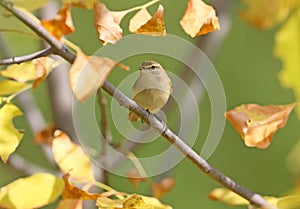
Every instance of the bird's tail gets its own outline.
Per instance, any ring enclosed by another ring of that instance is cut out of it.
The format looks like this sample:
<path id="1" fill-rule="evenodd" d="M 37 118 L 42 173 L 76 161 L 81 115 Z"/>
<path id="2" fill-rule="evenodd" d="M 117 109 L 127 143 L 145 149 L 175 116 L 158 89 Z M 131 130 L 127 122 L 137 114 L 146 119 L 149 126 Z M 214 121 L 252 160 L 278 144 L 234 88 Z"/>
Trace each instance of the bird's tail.
<path id="1" fill-rule="evenodd" d="M 137 116 L 134 112 L 130 112 L 128 116 L 128 119 L 133 122 L 135 122 L 139 120 L 139 116 Z"/>

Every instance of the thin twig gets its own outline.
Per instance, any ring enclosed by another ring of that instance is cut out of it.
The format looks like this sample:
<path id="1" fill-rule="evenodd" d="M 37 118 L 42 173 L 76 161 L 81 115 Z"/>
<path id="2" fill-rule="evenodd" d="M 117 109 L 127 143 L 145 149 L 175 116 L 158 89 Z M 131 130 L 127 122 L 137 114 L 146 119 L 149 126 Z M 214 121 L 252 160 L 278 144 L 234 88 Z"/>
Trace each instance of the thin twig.
<path id="1" fill-rule="evenodd" d="M 13 57 L 5 59 L 0 60 L 0 65 L 5 65 L 18 64 L 35 59 L 36 58 L 47 56 L 48 56 L 54 53 L 51 47 L 48 47 L 44 49 L 37 52 L 35 52 L 31 54 L 21 56 L 17 57 Z"/>
<path id="2" fill-rule="evenodd" d="M 111 144 L 112 140 L 110 131 L 109 126 L 109 124 L 107 112 L 107 102 L 105 97 L 102 92 L 102 90 L 100 87 L 97 92 L 98 97 L 98 101 L 100 109 L 101 115 L 100 123 L 101 127 L 101 132 L 103 139 L 102 148 L 102 152 L 104 169 L 101 170 L 102 174 L 103 183 L 107 184 L 108 186 L 108 173 L 105 168 L 107 167 L 107 149 L 108 144 Z"/>
<path id="3" fill-rule="evenodd" d="M 123 106 L 132 111 L 136 114 L 147 124 L 157 131 L 168 141 L 172 144 L 188 158 L 197 167 L 206 174 L 216 181 L 222 185 L 238 194 L 248 200 L 251 204 L 268 209 L 273 209 L 277 208 L 268 203 L 263 197 L 258 194 L 254 193 L 247 189 L 241 186 L 225 175 L 213 167 L 186 144 L 185 144 L 183 140 L 166 127 L 166 124 L 164 124 L 156 117 L 149 117 L 149 113 L 145 110 L 140 107 L 137 103 L 130 99 L 120 91 L 107 81 L 106 80 L 102 86 L 103 89 Z M 72 51 L 66 50 L 65 46 L 54 38 L 38 24 L 34 22 L 23 13 L 13 8 L 10 2 L 7 2 L 7 0 L 0 0 L 0 4 L 11 12 L 19 19 L 25 24 L 31 28 L 36 33 L 44 38 L 50 45 L 56 49 L 56 53 L 58 54 L 71 63 L 73 63 L 75 59 L 76 55 L 71 52 Z"/>

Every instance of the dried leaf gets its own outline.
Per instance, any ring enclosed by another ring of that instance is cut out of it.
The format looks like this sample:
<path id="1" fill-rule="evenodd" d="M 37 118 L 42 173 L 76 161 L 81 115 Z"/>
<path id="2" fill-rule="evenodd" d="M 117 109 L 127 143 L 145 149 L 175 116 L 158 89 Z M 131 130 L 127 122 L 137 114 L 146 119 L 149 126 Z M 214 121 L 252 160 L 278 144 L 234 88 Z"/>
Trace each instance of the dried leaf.
<path id="1" fill-rule="evenodd" d="M 108 43 L 116 44 L 115 43 L 122 38 L 122 34 L 123 30 L 122 29 L 119 25 L 121 20 L 123 16 L 127 14 L 127 12 L 124 13 L 112 12 L 108 10 L 105 4 L 98 2 L 97 1 L 94 5 L 94 24 L 97 31 L 99 40 L 105 45 Z"/>
<path id="2" fill-rule="evenodd" d="M 146 8 L 141 9 L 130 21 L 129 27 L 129 31 L 133 33 L 157 36 L 166 36 L 166 32 L 164 24 L 164 9 L 162 5 L 159 5 L 159 6 L 155 14 L 151 17 Z"/>
<path id="3" fill-rule="evenodd" d="M 201 0 L 189 0 L 187 4 L 187 6 L 184 15 L 181 20 L 180 23 L 181 26 L 187 34 L 194 38 L 194 37 L 209 33 L 216 30 L 220 30 L 220 27 L 219 22 L 214 9 L 212 6 L 206 4 Z"/>
<path id="4" fill-rule="evenodd" d="M 75 186 L 73 186 L 69 180 L 70 175 L 69 176 L 69 173 L 63 175 L 63 179 L 65 184 L 65 186 L 64 190 L 62 194 L 63 199 L 75 199 L 90 200 L 94 200 L 102 196 L 99 194 L 92 194 L 85 191 Z"/>
<path id="5" fill-rule="evenodd" d="M 9 66 L 4 70 L 0 72 L 0 76 L 1 75 L 7 78 L 13 79 L 21 83 L 27 82 L 28 81 L 35 80 L 33 84 L 33 88 L 34 88 L 45 79 L 52 70 L 54 65 L 55 61 L 49 57 L 41 57 L 30 61 L 19 64 L 14 64 Z"/>
<path id="6" fill-rule="evenodd" d="M 69 3 L 73 4 L 71 5 L 74 6 L 87 9 L 92 9 L 95 2 L 98 2 L 98 0 L 62 0 L 62 1 L 64 4 Z"/>
<path id="7" fill-rule="evenodd" d="M 287 105 L 277 105 L 261 106 L 254 104 L 250 104 L 242 105 L 236 108 L 225 113 L 225 116 L 234 127 L 241 135 L 245 142 L 246 146 L 253 147 L 253 146 L 262 149 L 266 148 L 270 145 L 273 136 L 277 130 L 285 126 L 288 119 L 290 113 L 294 107 L 295 103 Z"/>
<path id="8" fill-rule="evenodd" d="M 71 4 L 69 3 L 65 3 L 60 9 L 57 14 L 54 18 L 49 20 L 45 20 L 41 21 L 41 25 L 45 27 L 49 32 L 59 40 L 64 36 L 69 34 L 73 32 L 75 29 L 73 23 L 70 8 L 71 10 Z"/>
<path id="9" fill-rule="evenodd" d="M 77 180 L 85 182 L 94 180 L 91 163 L 89 158 L 85 154 L 80 146 L 72 142 L 68 136 L 64 132 L 56 130 L 54 134 L 55 138 L 52 143 L 52 150 L 55 161 L 61 170 L 66 173 L 69 172 L 72 177 Z"/>
<path id="10" fill-rule="evenodd" d="M 300 40 L 299 38 L 300 30 L 299 24 L 300 20 L 300 9 L 296 10 L 288 20 L 276 34 L 275 37 L 275 41 L 274 52 L 275 56 L 279 58 L 282 62 L 282 68 L 278 76 L 280 82 L 283 87 L 292 89 L 298 101 L 300 101 L 300 84 L 299 80 L 300 76 L 300 72 L 299 68 L 294 66 L 300 66 L 299 52 Z M 296 108 L 298 117 L 300 120 L 300 104 Z"/>
<path id="11" fill-rule="evenodd" d="M 112 209 L 116 208 L 121 209 L 173 209 L 169 205 L 165 205 L 161 203 L 158 199 L 151 197 L 142 196 L 137 194 L 133 194 L 122 200 L 115 200 L 104 197 L 99 197 L 97 200 L 96 205 L 97 205 L 99 209 Z"/>
<path id="12" fill-rule="evenodd" d="M 62 180 L 51 174 L 45 173 L 40 173 L 24 178 L 20 178 L 5 186 L 0 189 L 0 208 L 19 209 L 39 208 L 43 206 L 51 203 L 57 199 L 62 192 L 64 187 L 64 184 Z"/>
<path id="13" fill-rule="evenodd" d="M 0 156 L 3 162 L 6 163 L 10 155 L 10 154 L 14 152 L 18 146 L 23 136 L 23 134 L 17 129 L 15 127 L 13 123 L 13 119 L 18 116 L 20 116 L 23 114 L 14 104 L 10 103 L 5 103 L 4 106 L 0 108 Z"/>
<path id="14" fill-rule="evenodd" d="M 86 101 L 92 94 L 96 92 L 99 87 L 101 87 L 115 65 L 121 67 L 124 65 L 120 65 L 115 61 L 108 58 L 100 57 L 89 56 L 85 55 L 82 51 L 78 49 L 76 58 L 70 69 L 69 73 L 71 88 L 76 98 L 80 101 Z M 126 65 L 123 69 L 125 69 Z"/>
<path id="15" fill-rule="evenodd" d="M 288 16 L 290 12 L 299 2 L 298 3 L 294 0 L 243 0 L 243 2 L 247 5 L 247 9 L 245 11 L 241 12 L 241 17 L 253 26 L 259 29 L 268 29 L 285 20 Z"/>
<path id="16" fill-rule="evenodd" d="M 174 180 L 171 178 L 165 177 L 167 178 L 163 178 L 159 183 L 153 183 L 152 186 L 152 192 L 153 196 L 160 199 L 161 198 L 171 191 L 175 185 L 175 180 Z"/>
<path id="17" fill-rule="evenodd" d="M 52 141 L 56 138 L 54 138 L 54 133 L 56 130 L 56 126 L 53 124 L 49 124 L 51 125 L 48 125 L 44 128 L 35 134 L 34 138 L 34 142 L 38 144 L 51 145 L 52 145 Z"/>
<path id="18" fill-rule="evenodd" d="M 134 188 L 137 188 L 139 184 L 139 183 L 144 182 L 147 180 L 145 177 L 141 177 L 139 173 L 138 173 L 136 169 L 133 169 L 129 171 L 126 175 L 129 181 L 133 184 Z"/>
<path id="19" fill-rule="evenodd" d="M 209 199 L 214 200 L 220 201 L 230 205 L 249 205 L 249 201 L 248 201 L 242 197 L 235 193 L 230 190 L 223 188 L 217 188 L 212 190 L 208 196 Z"/>
<path id="20" fill-rule="evenodd" d="M 29 87 L 30 84 L 17 82 L 16 81 L 8 80 L 2 80 L 4 81 L 0 81 L 0 96 L 5 95 L 16 93 L 23 90 L 25 88 Z"/>

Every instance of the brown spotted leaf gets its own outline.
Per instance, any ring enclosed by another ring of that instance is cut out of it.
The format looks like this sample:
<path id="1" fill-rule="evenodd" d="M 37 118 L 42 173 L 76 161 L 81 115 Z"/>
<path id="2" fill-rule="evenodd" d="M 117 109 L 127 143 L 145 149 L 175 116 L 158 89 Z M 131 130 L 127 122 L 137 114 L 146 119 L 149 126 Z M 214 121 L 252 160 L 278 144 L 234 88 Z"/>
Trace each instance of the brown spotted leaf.
<path id="1" fill-rule="evenodd" d="M 71 6 L 71 4 L 69 3 L 65 3 L 60 9 L 57 14 L 54 18 L 49 20 L 45 20 L 41 21 L 41 25 L 45 27 L 49 32 L 59 40 L 64 36 L 69 34 L 73 32 L 75 30 L 74 27 L 71 15 L 71 10 L 70 12 Z"/>
<path id="2" fill-rule="evenodd" d="M 242 105 L 236 108 L 225 113 L 227 119 L 240 134 L 244 140 L 246 146 L 252 147 L 256 147 L 262 149 L 266 148 L 270 145 L 273 136 L 277 130 L 285 126 L 288 119 L 290 112 L 294 109 L 295 103 L 287 105 L 277 105 L 261 106 L 254 104 L 248 104 Z"/>
<path id="3" fill-rule="evenodd" d="M 212 6 L 206 4 L 201 0 L 189 0 L 187 4 L 187 6 L 184 15 L 181 20 L 180 23 L 181 26 L 187 34 L 194 38 L 194 37 L 214 31 L 220 29 L 218 18 L 214 9 Z"/>
<path id="4" fill-rule="evenodd" d="M 157 36 L 166 36 L 166 32 L 164 22 L 164 9 L 162 5 L 159 5 L 159 6 L 155 14 L 151 17 L 146 8 L 141 9 L 130 21 L 129 27 L 129 31 L 133 33 Z"/>

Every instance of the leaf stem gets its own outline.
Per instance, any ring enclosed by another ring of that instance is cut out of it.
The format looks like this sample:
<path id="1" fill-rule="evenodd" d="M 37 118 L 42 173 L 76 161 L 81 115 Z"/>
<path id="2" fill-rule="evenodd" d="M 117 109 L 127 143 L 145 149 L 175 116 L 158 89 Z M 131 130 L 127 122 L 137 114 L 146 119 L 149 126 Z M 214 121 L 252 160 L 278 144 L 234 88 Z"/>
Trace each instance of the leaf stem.
<path id="1" fill-rule="evenodd" d="M 124 11 L 125 12 L 129 13 L 134 11 L 146 8 L 160 1 L 161 0 L 153 0 L 143 5 L 137 6 Z"/>

